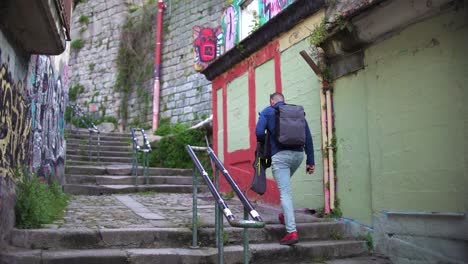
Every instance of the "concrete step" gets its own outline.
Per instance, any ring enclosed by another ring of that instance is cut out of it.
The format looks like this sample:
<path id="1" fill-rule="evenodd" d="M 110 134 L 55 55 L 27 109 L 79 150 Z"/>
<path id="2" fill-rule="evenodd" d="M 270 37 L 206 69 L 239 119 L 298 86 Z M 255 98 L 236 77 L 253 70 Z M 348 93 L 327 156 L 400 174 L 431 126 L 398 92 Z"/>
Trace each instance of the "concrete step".
<path id="1" fill-rule="evenodd" d="M 125 163 L 130 164 L 132 163 L 132 159 L 131 154 L 129 157 L 109 156 L 105 156 L 101 155 L 99 161 L 102 162 L 106 162 Z M 97 160 L 97 154 L 91 156 L 91 160 L 89 160 L 89 156 L 87 155 L 68 155 L 67 153 L 67 162 L 70 161 L 93 161 L 93 162 Z"/>
<path id="2" fill-rule="evenodd" d="M 120 184 L 127 185 L 131 185 L 135 183 L 135 176 L 107 175 L 98 176 L 90 175 L 66 175 L 66 182 L 69 184 L 86 184 L 109 185 L 116 185 Z M 193 181 L 192 177 L 182 176 L 148 176 L 148 184 L 173 184 L 188 185 L 192 185 Z M 144 184 L 145 178 L 142 174 L 137 176 L 138 184 Z M 197 182 L 202 183 L 204 182 L 201 179 Z"/>
<path id="3" fill-rule="evenodd" d="M 192 232 L 187 228 L 128 228 L 126 229 L 38 229 L 26 230 L 14 229 L 10 241 L 12 246 L 28 249 L 71 249 L 116 248 L 134 247 L 135 248 L 159 248 L 182 247 L 189 246 L 192 240 Z M 300 244 L 310 241 L 331 240 L 332 234 L 344 234 L 345 228 L 344 223 L 330 222 L 315 222 L 311 223 L 298 223 L 297 226 L 300 240 Z M 279 224 L 268 224 L 264 229 L 249 229 L 249 240 L 251 244 L 273 243 L 277 244 L 279 240 L 284 234 L 284 226 Z M 243 229 L 239 228 L 226 227 L 224 230 L 226 234 L 227 245 L 242 245 L 243 233 Z M 214 247 L 215 239 L 214 228 L 200 228 L 198 232 L 200 245 L 206 247 Z"/>
<path id="4" fill-rule="evenodd" d="M 100 158 L 105 157 L 119 157 L 132 158 L 133 153 L 129 150 L 123 151 L 112 151 L 100 150 L 99 152 Z M 67 157 L 70 156 L 83 156 L 88 157 L 90 151 L 86 148 L 67 148 Z M 97 157 L 98 153 L 96 150 L 92 149 L 91 152 L 91 156 L 93 157 Z"/>
<path id="5" fill-rule="evenodd" d="M 159 248 L 143 249 L 127 247 L 122 249 L 65 250 L 10 250 L 1 254 L 4 263 L 25 263 L 38 264 L 42 263 L 67 264 L 79 264 L 83 263 L 92 264 L 163 264 L 172 263 L 195 264 L 205 264 L 218 263 L 218 250 L 215 248 L 206 248 L 190 249 L 186 247 L 180 248 Z M 366 255 L 367 251 L 365 243 L 361 241 L 351 241 L 323 241 L 301 242 L 293 246 L 282 246 L 277 243 L 261 244 L 251 244 L 249 248 L 249 259 L 250 263 L 270 263 L 275 264 L 292 263 L 309 260 L 311 264 L 313 259 L 324 259 L 341 258 Z M 225 246 L 224 251 L 224 263 L 228 264 L 243 263 L 243 246 Z"/>
<path id="6" fill-rule="evenodd" d="M 100 150 L 101 151 L 105 151 L 128 152 L 132 152 L 132 146 L 128 144 L 124 146 L 112 146 L 102 145 L 101 143 Z M 85 145 L 72 144 L 67 141 L 67 151 L 71 149 L 83 149 L 87 151 L 88 150 L 88 146 L 87 142 Z M 92 150 L 96 149 L 95 148 L 95 146 L 93 146 Z"/>
<path id="7" fill-rule="evenodd" d="M 125 141 L 107 140 L 100 140 L 100 145 L 103 146 L 115 146 L 126 147 L 130 147 L 133 145 L 132 144 L 130 140 Z M 88 147 L 88 139 L 69 139 L 71 138 L 67 139 L 67 146 L 69 144 L 82 146 L 83 148 Z M 94 147 L 97 143 L 97 140 L 92 140 L 90 145 Z"/>
<path id="8" fill-rule="evenodd" d="M 132 164 L 107 165 L 101 166 L 87 165 L 83 165 L 69 166 L 67 161 L 66 174 L 89 175 L 97 176 L 98 175 L 116 175 L 132 176 Z M 192 169 L 181 169 L 163 168 L 159 168 L 151 167 L 147 169 L 148 175 L 153 176 L 192 176 L 193 174 Z M 141 175 L 143 174 L 143 167 L 139 166 L 138 174 Z"/>
<path id="9" fill-rule="evenodd" d="M 106 194 L 129 193 L 134 193 L 141 192 L 154 191 L 160 193 L 190 193 L 194 191 L 192 185 L 166 184 L 142 185 L 95 185 L 65 184 L 63 187 L 65 193 L 76 195 L 102 195 Z M 205 186 L 200 186 L 198 189 L 199 192 L 203 192 L 207 190 Z"/>

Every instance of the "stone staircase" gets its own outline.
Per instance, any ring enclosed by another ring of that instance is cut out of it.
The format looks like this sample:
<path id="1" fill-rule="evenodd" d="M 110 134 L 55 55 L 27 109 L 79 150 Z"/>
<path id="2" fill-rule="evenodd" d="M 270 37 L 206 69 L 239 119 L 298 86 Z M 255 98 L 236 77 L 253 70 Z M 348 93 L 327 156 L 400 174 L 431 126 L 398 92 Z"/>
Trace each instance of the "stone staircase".
<path id="1" fill-rule="evenodd" d="M 192 238 L 192 232 L 187 228 L 150 228 L 128 229 L 78 229 L 56 230 L 51 229 L 35 230 L 15 230 L 12 235 L 11 244 L 12 248 L 2 255 L 4 263 L 73 263 L 154 264 L 178 263 L 189 264 L 217 263 L 218 251 L 214 244 L 215 239 L 213 227 L 199 228 L 199 240 L 200 248 L 192 249 L 190 245 Z M 267 226 L 263 229 L 250 229 L 249 263 L 270 263 L 274 264 L 291 263 L 324 263 L 323 260 L 367 255 L 368 250 L 365 241 L 358 241 L 346 238 L 345 224 L 330 220 L 316 219 L 307 223 L 298 223 L 298 231 L 300 235 L 300 242 L 293 246 L 285 246 L 279 245 L 278 240 L 284 233 L 284 226 L 267 220 Z M 224 248 L 225 264 L 243 263 L 242 229 L 227 227 L 225 231 L 226 244 Z"/>
<path id="2" fill-rule="evenodd" d="M 214 215 L 214 200 L 209 192 L 198 193 L 198 215 L 199 219 L 198 238 L 199 248 L 191 248 L 192 238 L 191 224 L 192 210 L 192 174 L 191 170 L 155 168 L 149 168 L 149 185 L 143 185 L 143 177 L 139 178 L 138 185 L 134 185 L 134 179 L 131 175 L 131 164 L 119 163 L 130 156 L 130 143 L 123 134 L 104 135 L 102 148 L 106 164 L 98 166 L 87 160 L 87 154 L 82 150 L 88 146 L 79 142 L 85 137 L 79 133 L 68 138 L 67 156 L 72 158 L 71 163 L 67 160 L 65 192 L 72 194 L 83 194 L 92 196 L 76 196 L 80 202 L 70 206 L 64 219 L 65 225 L 32 230 L 13 230 L 9 242 L 9 248 L 0 251 L 0 264 L 79 264 L 178 264 L 205 264 L 218 263 L 218 252 L 215 246 Z M 329 219 L 324 219 L 296 211 L 296 219 L 300 242 L 293 246 L 281 246 L 278 242 L 285 232 L 284 226 L 278 223 L 277 215 L 280 211 L 278 207 L 259 203 L 254 205 L 266 223 L 265 229 L 249 229 L 249 263 L 267 263 L 271 264 L 294 263 L 298 264 L 319 263 L 328 259 L 343 258 L 368 255 L 367 242 L 353 239 L 347 232 L 344 223 Z M 224 259 L 226 264 L 243 263 L 242 229 L 230 227 L 224 219 Z M 237 217 L 242 216 L 243 208 L 238 199 L 228 201 L 229 207 Z M 92 207 L 107 222 L 115 223 L 115 227 L 108 227 L 86 213 Z M 145 194 L 115 195 L 115 193 L 136 192 L 141 191 L 157 191 L 149 197 Z M 129 211 L 126 218 L 119 214 L 118 218 L 108 219 L 116 210 Z M 114 153 L 119 153 L 121 159 L 113 159 Z M 75 221 L 91 223 L 91 226 L 79 224 Z"/>
<path id="3" fill-rule="evenodd" d="M 67 143 L 67 162 L 64 189 L 66 193 L 77 195 L 98 195 L 118 193 L 129 193 L 153 191 L 157 192 L 188 193 L 192 192 L 192 170 L 182 169 L 148 168 L 147 172 L 148 176 L 148 184 L 145 184 L 146 179 L 143 175 L 143 168 L 139 165 L 138 177 L 132 176 L 132 154 L 130 134 L 114 133 L 101 134 L 100 158 L 97 162 L 97 155 L 95 150 L 96 138 L 94 134 L 91 143 L 92 155 L 90 160 L 89 156 L 88 133 L 85 131 L 80 131 L 76 133 L 70 133 Z M 204 186 L 200 186 L 199 191 L 205 190 Z"/>

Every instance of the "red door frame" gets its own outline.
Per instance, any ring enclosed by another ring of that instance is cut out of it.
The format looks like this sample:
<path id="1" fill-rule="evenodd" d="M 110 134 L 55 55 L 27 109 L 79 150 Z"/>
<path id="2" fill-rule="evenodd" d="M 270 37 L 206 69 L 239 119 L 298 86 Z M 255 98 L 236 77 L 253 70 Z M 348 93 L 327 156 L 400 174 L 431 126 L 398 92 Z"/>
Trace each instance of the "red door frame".
<path id="1" fill-rule="evenodd" d="M 281 70 L 281 55 L 278 41 L 273 41 L 260 50 L 215 79 L 212 83 L 212 94 L 213 124 L 213 138 L 214 150 L 219 156 L 218 135 L 218 115 L 217 108 L 218 96 L 217 91 L 222 88 L 223 116 L 223 149 L 224 163 L 226 168 L 239 186 L 242 191 L 249 189 L 252 179 L 254 171 L 251 165 L 254 159 L 254 154 L 256 143 L 255 127 L 256 125 L 256 98 L 255 75 L 255 68 L 274 58 L 275 90 L 282 93 Z M 248 86 L 249 100 L 248 104 L 249 110 L 249 138 L 250 144 L 249 148 L 235 151 L 230 154 L 227 150 L 228 135 L 227 128 L 227 84 L 246 73 L 248 73 Z M 278 191 L 275 180 L 267 178 L 267 191 L 264 195 L 260 196 L 253 192 L 248 190 L 247 195 L 249 197 L 271 203 L 279 204 L 280 200 Z M 230 190 L 229 184 L 221 176 L 220 191 L 225 192 Z M 235 164 L 242 164 L 242 168 L 238 166 Z M 266 103 L 269 99 L 265 98 Z"/>

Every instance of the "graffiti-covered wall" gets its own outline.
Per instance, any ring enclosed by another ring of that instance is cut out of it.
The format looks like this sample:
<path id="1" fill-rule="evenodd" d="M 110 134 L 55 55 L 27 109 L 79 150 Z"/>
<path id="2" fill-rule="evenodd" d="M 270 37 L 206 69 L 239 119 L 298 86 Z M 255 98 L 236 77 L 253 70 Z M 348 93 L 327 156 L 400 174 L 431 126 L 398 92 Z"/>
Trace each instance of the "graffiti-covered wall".
<path id="1" fill-rule="evenodd" d="M 0 30 L 0 246 L 4 240 L 5 234 L 14 226 L 14 216 L 13 212 L 15 196 L 15 187 L 13 179 L 14 172 L 14 168 L 27 162 L 29 150 L 30 112 L 30 105 L 27 91 L 24 84 L 26 80 L 27 60 L 27 56 L 19 53 L 13 48 Z"/>
<path id="2" fill-rule="evenodd" d="M 62 183 L 62 178 L 65 155 L 64 129 L 65 125 L 64 117 L 66 105 L 66 101 L 68 97 L 68 58 L 66 51 L 64 55 L 54 57 L 33 55 L 30 60 L 28 72 L 28 91 L 31 97 L 31 133 L 32 153 L 30 163 L 32 171 L 43 177 L 48 181 L 56 180 Z"/>
<path id="3" fill-rule="evenodd" d="M 241 35 L 241 28 L 243 28 L 251 26 L 250 30 L 254 31 L 255 28 L 263 25 L 295 1 L 296 0 L 260 0 L 252 1 L 249 6 L 256 5 L 250 8 L 240 6 L 246 1 L 234 0 L 223 11 L 221 22 L 223 33 L 224 50 L 227 51 L 231 49 L 242 40 Z M 256 10 L 254 14 L 243 16 L 244 12 L 252 12 L 252 10 Z M 247 37 L 244 33 L 243 38 Z"/>
<path id="4" fill-rule="evenodd" d="M 16 172 L 18 168 L 28 169 L 50 182 L 54 179 L 60 182 L 63 177 L 64 152 L 64 110 L 68 95 L 67 52 L 59 56 L 44 56 L 28 55 L 12 45 L 0 29 L 0 247 L 7 233 L 14 226 L 14 211 Z"/>

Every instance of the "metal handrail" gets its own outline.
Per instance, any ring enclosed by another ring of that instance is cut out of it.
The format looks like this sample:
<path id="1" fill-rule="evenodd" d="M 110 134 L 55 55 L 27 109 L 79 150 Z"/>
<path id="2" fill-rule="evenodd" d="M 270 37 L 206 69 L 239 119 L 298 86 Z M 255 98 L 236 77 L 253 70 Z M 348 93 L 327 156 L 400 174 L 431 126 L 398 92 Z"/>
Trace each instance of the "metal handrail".
<path id="1" fill-rule="evenodd" d="M 145 184 L 148 185 L 148 180 L 147 169 L 149 165 L 149 158 L 148 153 L 152 151 L 151 146 L 144 129 L 140 128 L 130 128 L 132 138 L 133 146 L 133 153 L 132 170 L 132 174 L 134 177 L 135 185 L 138 185 L 138 152 L 143 152 L 143 175 L 145 179 Z M 135 132 L 141 132 L 143 139 L 143 145 L 141 146 L 139 145 L 137 136 Z"/>
<path id="2" fill-rule="evenodd" d="M 248 253 L 248 228 L 263 228 L 265 224 L 260 216 L 239 188 L 228 172 L 224 167 L 221 162 L 210 147 L 198 147 L 187 145 L 186 149 L 194 164 L 193 191 L 193 226 L 192 231 L 193 233 L 192 248 L 198 248 L 197 235 L 198 218 L 197 217 L 197 197 L 198 179 L 196 174 L 196 170 L 201 174 L 216 202 L 215 213 L 215 221 L 216 245 L 218 248 L 218 263 L 224 263 L 223 221 L 223 214 L 232 228 L 233 227 L 244 228 L 244 263 L 247 264 L 249 260 Z M 220 170 L 241 201 L 244 207 L 244 219 L 237 219 L 221 196 L 218 191 L 219 185 L 219 172 Z M 212 182 L 195 153 L 195 151 L 207 151 L 211 160 L 215 163 L 214 174 L 215 184 Z M 249 214 L 255 220 L 249 220 Z M 221 210 L 222 214 L 218 211 Z"/>
<path id="3" fill-rule="evenodd" d="M 69 103 L 69 107 L 70 106 L 72 110 L 73 116 L 77 117 L 80 122 L 86 127 L 89 133 L 88 142 L 88 155 L 89 161 L 92 161 L 91 154 L 91 143 L 92 133 L 96 133 L 97 135 L 97 145 L 96 143 L 97 160 L 98 164 L 100 161 L 100 131 L 97 127 L 92 121 L 91 119 L 78 105 Z"/>

